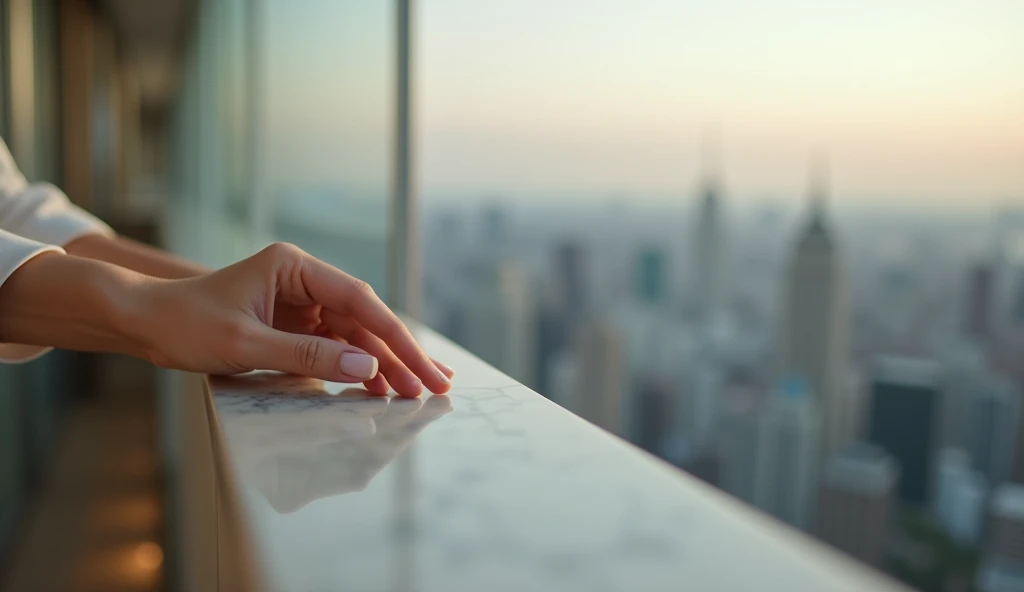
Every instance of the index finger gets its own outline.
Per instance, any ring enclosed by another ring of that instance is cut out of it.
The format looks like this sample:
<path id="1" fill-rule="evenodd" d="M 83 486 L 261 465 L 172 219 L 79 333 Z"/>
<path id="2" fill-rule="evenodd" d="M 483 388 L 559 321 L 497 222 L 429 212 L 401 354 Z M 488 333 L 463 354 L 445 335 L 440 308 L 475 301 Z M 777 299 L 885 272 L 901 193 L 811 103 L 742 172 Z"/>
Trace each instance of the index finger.
<path id="1" fill-rule="evenodd" d="M 380 338 L 409 369 L 420 378 L 424 385 L 433 393 L 443 393 L 449 390 L 451 382 L 437 367 L 421 348 L 405 325 L 390 308 L 385 305 L 366 282 L 357 279 L 325 263 L 307 255 L 306 262 L 302 269 L 302 280 L 311 297 L 321 305 L 339 314 L 349 314 L 365 328 Z"/>

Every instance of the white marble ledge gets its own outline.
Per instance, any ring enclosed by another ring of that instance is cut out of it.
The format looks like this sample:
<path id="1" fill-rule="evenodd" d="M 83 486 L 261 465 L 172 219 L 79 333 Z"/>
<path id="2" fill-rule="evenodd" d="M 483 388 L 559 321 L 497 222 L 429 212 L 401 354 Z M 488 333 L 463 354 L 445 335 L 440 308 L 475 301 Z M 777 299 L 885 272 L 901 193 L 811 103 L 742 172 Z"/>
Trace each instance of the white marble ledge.
<path id="1" fill-rule="evenodd" d="M 449 592 L 485 590 L 635 591 L 660 590 L 745 591 L 751 590 L 828 591 L 903 590 L 897 584 L 748 509 L 669 466 L 586 423 L 426 329 L 412 327 L 430 354 L 458 371 L 451 394 L 410 401 L 369 396 L 365 391 L 287 376 L 265 374 L 213 380 L 214 403 L 243 516 L 270 589 L 303 592 L 330 590 Z"/>

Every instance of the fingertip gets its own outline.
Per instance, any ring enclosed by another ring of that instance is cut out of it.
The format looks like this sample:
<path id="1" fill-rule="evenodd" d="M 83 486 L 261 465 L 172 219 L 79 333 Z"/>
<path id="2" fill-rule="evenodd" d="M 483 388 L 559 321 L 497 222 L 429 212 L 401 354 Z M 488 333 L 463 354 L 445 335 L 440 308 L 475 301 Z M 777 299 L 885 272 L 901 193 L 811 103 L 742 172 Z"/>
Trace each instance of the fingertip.
<path id="1" fill-rule="evenodd" d="M 409 377 L 391 385 L 399 397 L 414 398 L 418 397 L 422 394 L 424 387 L 423 383 L 414 377 Z"/>
<path id="2" fill-rule="evenodd" d="M 363 385 L 370 394 L 381 396 L 387 395 L 391 387 L 388 382 L 382 374 L 378 373 L 374 378 L 364 382 Z"/>
<path id="3" fill-rule="evenodd" d="M 450 381 L 455 375 L 455 371 L 451 368 L 445 364 L 437 360 L 431 360 L 438 370 L 440 370 Z"/>
<path id="4" fill-rule="evenodd" d="M 446 380 L 437 387 L 435 389 L 434 387 L 430 388 L 431 392 L 436 395 L 443 395 L 447 393 L 451 390 L 452 386 L 451 381 Z"/>

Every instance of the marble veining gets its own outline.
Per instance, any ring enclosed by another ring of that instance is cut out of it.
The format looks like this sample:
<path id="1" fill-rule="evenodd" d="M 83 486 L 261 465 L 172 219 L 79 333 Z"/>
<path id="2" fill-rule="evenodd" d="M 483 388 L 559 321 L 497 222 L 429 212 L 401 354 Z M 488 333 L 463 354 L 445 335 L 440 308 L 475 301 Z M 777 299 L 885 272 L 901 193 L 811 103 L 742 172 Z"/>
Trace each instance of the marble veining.
<path id="1" fill-rule="evenodd" d="M 896 585 L 756 513 L 576 417 L 427 330 L 415 326 L 417 336 L 432 355 L 458 370 L 451 394 L 412 400 L 372 396 L 362 390 L 282 375 L 264 374 L 212 380 L 214 403 L 242 507 L 271 590 L 295 591 L 348 590 L 442 591 L 483 590 L 837 590 L 898 590 Z"/>

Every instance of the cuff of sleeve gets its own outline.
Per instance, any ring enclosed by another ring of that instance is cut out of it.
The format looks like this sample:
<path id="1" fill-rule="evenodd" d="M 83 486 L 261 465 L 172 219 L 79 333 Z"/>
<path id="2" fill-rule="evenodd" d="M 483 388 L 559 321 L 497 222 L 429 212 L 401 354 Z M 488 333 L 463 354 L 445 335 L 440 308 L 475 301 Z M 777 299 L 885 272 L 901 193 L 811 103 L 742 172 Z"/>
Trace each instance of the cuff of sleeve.
<path id="1" fill-rule="evenodd" d="M 88 234 L 115 235 L 113 229 L 98 218 L 71 203 L 60 189 L 50 183 L 38 183 L 28 187 L 21 196 L 25 201 L 39 204 L 31 217 L 27 219 L 17 230 L 19 234 L 47 244 L 63 246 L 75 239 Z"/>
<path id="2" fill-rule="evenodd" d="M 22 265 L 38 255 L 47 252 L 64 252 L 62 248 L 53 245 L 40 243 L 5 231 L 0 230 L 0 287 Z M 0 343 L 0 363 L 22 363 L 38 358 L 53 348 L 32 345 Z"/>

